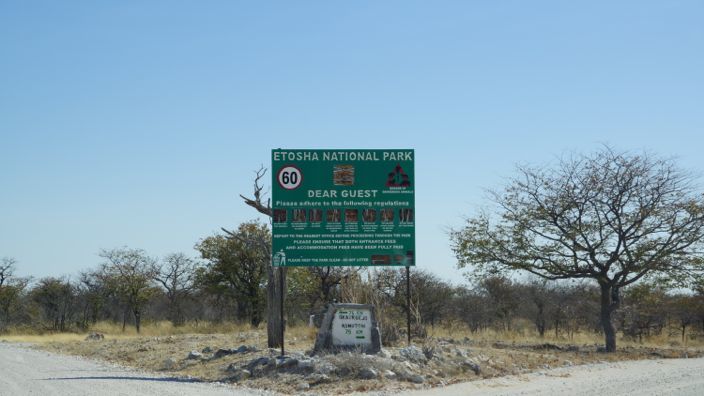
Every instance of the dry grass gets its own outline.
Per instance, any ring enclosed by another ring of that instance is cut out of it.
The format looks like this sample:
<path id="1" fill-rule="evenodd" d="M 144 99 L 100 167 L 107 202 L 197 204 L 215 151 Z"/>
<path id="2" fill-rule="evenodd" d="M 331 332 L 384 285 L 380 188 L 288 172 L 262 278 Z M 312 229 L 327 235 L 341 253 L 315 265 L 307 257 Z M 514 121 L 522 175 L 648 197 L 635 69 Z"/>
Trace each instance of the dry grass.
<path id="1" fill-rule="evenodd" d="M 549 331 L 545 333 L 544 337 L 540 337 L 538 333 L 530 323 L 523 323 L 519 321 L 514 331 L 499 331 L 488 329 L 473 333 L 469 332 L 464 326 L 444 326 L 428 327 L 428 335 L 432 338 L 448 338 L 460 339 L 467 337 L 474 341 L 486 343 L 498 342 L 528 344 L 552 343 L 559 345 L 602 345 L 604 341 L 603 334 L 591 332 L 580 332 L 569 335 L 562 332 L 556 337 L 554 331 Z M 618 347 L 650 347 L 654 348 L 673 347 L 683 347 L 704 348 L 704 337 L 697 334 L 690 334 L 682 341 L 681 334 L 677 331 L 664 331 L 658 335 L 644 336 L 642 340 L 635 340 L 629 337 L 618 336 L 617 341 Z"/>
<path id="2" fill-rule="evenodd" d="M 187 322 L 180 326 L 174 326 L 170 321 L 158 321 L 156 322 L 148 322 L 141 327 L 139 334 L 133 326 L 127 326 L 123 333 L 121 325 L 111 322 L 99 322 L 95 325 L 91 327 L 91 332 L 99 332 L 108 335 L 141 336 L 163 336 L 187 334 L 202 334 L 225 333 L 233 333 L 251 330 L 250 326 L 241 323 L 225 322 L 215 322 L 195 321 Z"/>
<path id="3" fill-rule="evenodd" d="M 0 341 L 23 343 L 27 343 L 42 344 L 55 342 L 60 343 L 75 342 L 82 341 L 87 335 L 70 333 L 57 333 L 55 334 L 31 335 L 0 335 Z"/>

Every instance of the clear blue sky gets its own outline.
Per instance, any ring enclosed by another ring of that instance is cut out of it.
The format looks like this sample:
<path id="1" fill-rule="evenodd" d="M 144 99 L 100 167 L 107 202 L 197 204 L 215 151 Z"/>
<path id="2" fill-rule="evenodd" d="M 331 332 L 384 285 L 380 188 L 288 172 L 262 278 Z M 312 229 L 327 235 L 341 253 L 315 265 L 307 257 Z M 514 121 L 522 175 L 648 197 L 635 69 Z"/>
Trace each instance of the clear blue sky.
<path id="1" fill-rule="evenodd" d="M 271 148 L 416 148 L 417 264 L 445 278 L 460 282 L 446 232 L 487 203 L 484 189 L 502 186 L 516 163 L 544 163 L 569 150 L 592 151 L 604 142 L 623 150 L 646 150 L 678 158 L 683 168 L 704 172 L 704 1 L 356 1 L 206 2 L 185 1 L 41 2 L 0 0 L 0 255 L 17 258 L 19 274 L 33 277 L 71 275 L 100 263 L 99 249 L 126 246 L 144 249 L 155 257 L 179 251 L 194 255 L 193 244 L 219 230 L 258 217 L 237 196 L 250 193 L 253 171 L 270 160 Z"/>

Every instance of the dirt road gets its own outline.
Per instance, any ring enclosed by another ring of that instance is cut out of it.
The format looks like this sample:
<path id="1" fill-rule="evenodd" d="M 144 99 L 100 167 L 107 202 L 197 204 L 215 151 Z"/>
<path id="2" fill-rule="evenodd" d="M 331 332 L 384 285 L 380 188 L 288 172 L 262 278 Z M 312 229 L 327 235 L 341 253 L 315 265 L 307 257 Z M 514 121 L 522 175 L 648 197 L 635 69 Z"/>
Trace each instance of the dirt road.
<path id="1" fill-rule="evenodd" d="M 412 396 L 485 395 L 553 395 L 557 396 L 576 395 L 704 395 L 704 358 L 635 361 L 593 364 L 561 368 L 523 375 L 503 377 L 452 385 L 446 387 L 405 392 L 375 392 L 376 395 Z M 59 355 L 32 349 L 24 345 L 0 342 L 0 396 L 49 395 L 162 395 L 184 396 L 257 395 L 272 395 L 265 392 L 209 383 L 199 383 L 194 381 L 141 372 L 70 356 Z M 315 387 L 308 392 L 315 394 Z"/>
<path id="2" fill-rule="evenodd" d="M 704 395 L 704 357 L 695 359 L 678 359 L 648 360 L 593 364 L 561 368 L 517 376 L 511 376 L 451 385 L 446 387 L 402 393 L 401 395 L 409 396 L 492 395 L 552 395 L 556 396 L 589 395 Z"/>
<path id="3" fill-rule="evenodd" d="M 167 377 L 151 373 L 145 373 L 70 356 L 64 356 L 31 349 L 19 344 L 0 342 L 0 396 L 13 396 L 36 395 L 42 396 L 57 395 L 85 396 L 92 395 L 119 396 L 143 395 L 176 396 L 195 395 L 202 396 L 263 395 L 263 392 L 244 390 L 224 385 L 200 383 L 191 380 Z"/>

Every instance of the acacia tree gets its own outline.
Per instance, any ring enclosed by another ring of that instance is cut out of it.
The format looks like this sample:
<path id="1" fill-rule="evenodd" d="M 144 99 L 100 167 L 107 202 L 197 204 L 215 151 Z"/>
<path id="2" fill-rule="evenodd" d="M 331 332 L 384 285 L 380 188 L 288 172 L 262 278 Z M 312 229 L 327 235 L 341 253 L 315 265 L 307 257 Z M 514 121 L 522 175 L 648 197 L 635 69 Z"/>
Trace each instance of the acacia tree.
<path id="1" fill-rule="evenodd" d="M 533 279 L 522 287 L 523 296 L 526 300 L 531 302 L 535 312 L 531 316 L 533 317 L 533 321 L 539 334 L 540 338 L 544 337 L 547 327 L 546 311 L 553 291 L 547 280 L 539 278 L 537 279 Z"/>
<path id="2" fill-rule="evenodd" d="M 0 332 L 13 322 L 13 318 L 18 311 L 22 311 L 22 306 L 21 302 L 24 291 L 30 280 L 29 278 L 21 278 L 14 275 L 16 260 L 13 258 L 5 257 L 0 260 Z"/>
<path id="3" fill-rule="evenodd" d="M 109 250 L 102 250 L 99 256 L 107 260 L 102 266 L 100 273 L 103 278 L 103 282 L 118 296 L 125 309 L 123 316 L 123 332 L 126 324 L 127 311 L 131 311 L 134 316 L 136 332 L 140 333 L 142 315 L 149 300 L 157 289 L 151 284 L 156 272 L 156 260 L 150 257 L 141 249 L 130 249 L 125 247 Z"/>
<path id="4" fill-rule="evenodd" d="M 563 160 L 555 167 L 518 166 L 518 176 L 510 180 L 504 190 L 490 194 L 499 209 L 495 214 L 486 212 L 468 220 L 463 228 L 450 233 L 459 268 L 471 266 L 481 274 L 502 272 L 508 270 L 523 270 L 547 279 L 593 279 L 600 287 L 600 316 L 607 351 L 614 351 L 616 347 L 615 331 L 611 315 L 620 305 L 620 289 L 649 275 L 702 272 L 702 266 L 696 259 L 704 233 L 704 206 L 701 195 L 695 192 L 693 176 L 679 169 L 673 161 L 648 155 L 632 155 L 606 147 L 590 155 L 577 155 Z"/>
<path id="5" fill-rule="evenodd" d="M 31 298 L 41 309 L 44 319 L 49 325 L 49 329 L 62 332 L 68 330 L 75 314 L 77 298 L 76 286 L 67 279 L 48 277 L 40 280 L 34 287 L 30 293 Z"/>
<path id="6" fill-rule="evenodd" d="M 80 299 L 82 314 L 80 326 L 84 329 L 88 328 L 89 324 L 95 325 L 100 317 L 105 317 L 111 306 L 109 298 L 116 297 L 114 291 L 110 289 L 110 285 L 106 283 L 107 278 L 101 269 L 92 269 L 79 272 L 78 281 L 76 285 Z"/>
<path id="7" fill-rule="evenodd" d="M 169 302 L 169 320 L 176 326 L 184 324 L 183 303 L 190 295 L 195 287 L 195 280 L 196 270 L 198 265 L 196 261 L 182 253 L 172 253 L 163 258 L 163 262 L 157 266 L 154 278 L 165 289 L 167 298 Z"/>
<path id="8" fill-rule="evenodd" d="M 519 306 L 520 300 L 518 294 L 518 289 L 517 285 L 507 277 L 499 276 L 488 276 L 478 282 L 478 292 L 485 297 L 493 314 L 494 318 L 498 320 L 497 329 L 504 331 L 511 331 L 513 318 L 515 313 Z"/>

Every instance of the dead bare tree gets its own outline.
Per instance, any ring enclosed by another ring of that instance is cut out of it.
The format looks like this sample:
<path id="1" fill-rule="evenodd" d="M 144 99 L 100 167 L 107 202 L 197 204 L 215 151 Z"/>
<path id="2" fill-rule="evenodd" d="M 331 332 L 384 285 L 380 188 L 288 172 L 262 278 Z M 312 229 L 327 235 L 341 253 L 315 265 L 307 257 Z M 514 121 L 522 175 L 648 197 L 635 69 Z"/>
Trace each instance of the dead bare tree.
<path id="1" fill-rule="evenodd" d="M 277 270 L 270 263 L 267 267 L 267 339 L 268 347 L 273 348 L 281 347 L 283 344 L 283 329 L 285 324 L 280 315 L 283 298 L 281 291 L 286 289 L 286 268 L 282 267 Z M 256 172 L 253 187 L 253 199 L 240 195 L 244 202 L 259 212 L 271 218 L 272 214 L 271 202 L 269 198 L 264 204 L 263 199 L 263 187 L 260 183 L 267 170 L 262 164 Z M 221 228 L 230 238 L 234 237 L 236 233 L 225 229 Z M 266 248 L 270 257 L 272 248 L 268 246 Z"/>
<path id="2" fill-rule="evenodd" d="M 0 263 L 0 287 L 2 287 L 8 279 L 12 277 L 14 272 L 16 262 L 15 258 L 3 257 Z"/>
<path id="3" fill-rule="evenodd" d="M 252 207 L 261 213 L 267 216 L 272 217 L 272 210 L 269 198 L 265 205 L 262 201 L 262 196 L 263 186 L 259 184 L 261 180 L 265 175 L 267 170 L 262 164 L 258 171 L 257 169 L 254 183 L 253 190 L 254 199 L 248 198 L 240 194 L 240 197 L 244 200 L 246 204 Z"/>

